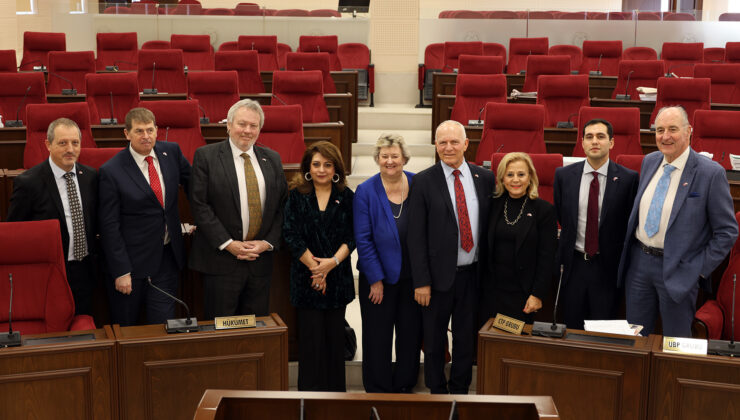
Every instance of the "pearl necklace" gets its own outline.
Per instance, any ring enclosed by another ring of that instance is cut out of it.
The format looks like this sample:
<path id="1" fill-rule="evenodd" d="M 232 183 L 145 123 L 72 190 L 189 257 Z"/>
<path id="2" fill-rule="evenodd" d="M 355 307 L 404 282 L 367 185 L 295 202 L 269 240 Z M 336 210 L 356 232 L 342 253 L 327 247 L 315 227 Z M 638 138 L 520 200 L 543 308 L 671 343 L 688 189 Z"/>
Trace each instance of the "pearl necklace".
<path id="1" fill-rule="evenodd" d="M 520 219 L 523 213 L 523 211 L 526 205 L 528 198 L 526 195 L 525 198 L 518 215 L 514 221 L 510 221 L 508 217 L 507 211 L 508 209 L 508 197 L 506 198 L 504 210 L 504 215 L 505 223 L 508 225 L 512 226 L 516 224 Z"/>

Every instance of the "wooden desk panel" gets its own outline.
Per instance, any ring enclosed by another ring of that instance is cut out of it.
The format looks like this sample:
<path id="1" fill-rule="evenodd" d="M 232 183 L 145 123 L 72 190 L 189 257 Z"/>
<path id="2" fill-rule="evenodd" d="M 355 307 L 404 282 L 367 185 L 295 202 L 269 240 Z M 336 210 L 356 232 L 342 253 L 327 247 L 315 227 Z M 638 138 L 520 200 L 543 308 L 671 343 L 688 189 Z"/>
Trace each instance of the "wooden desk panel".
<path id="1" fill-rule="evenodd" d="M 478 343 L 478 356 L 477 393 L 482 394 L 525 395 L 551 395 L 562 417 L 570 419 L 646 419 L 651 347 L 657 336 L 643 337 L 633 337 L 635 346 L 593 343 L 568 339 L 557 339 L 525 335 L 517 336 L 491 328 L 492 318 L 480 329 Z M 569 330 L 569 333 L 625 338 L 629 337 Z M 531 326 L 526 325 L 525 332 L 531 331 Z"/>
<path id="2" fill-rule="evenodd" d="M 9 205 L 9 198 L 12 193 L 7 191 L 7 185 L 8 180 L 5 173 L 6 169 L 0 169 L 0 222 L 7 221 L 7 212 Z"/>

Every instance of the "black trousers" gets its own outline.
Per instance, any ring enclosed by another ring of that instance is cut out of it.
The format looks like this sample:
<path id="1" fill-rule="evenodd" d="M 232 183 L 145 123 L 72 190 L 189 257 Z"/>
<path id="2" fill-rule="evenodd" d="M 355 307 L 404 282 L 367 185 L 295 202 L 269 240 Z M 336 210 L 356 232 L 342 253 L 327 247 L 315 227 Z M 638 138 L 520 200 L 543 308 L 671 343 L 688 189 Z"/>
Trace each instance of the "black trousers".
<path id="1" fill-rule="evenodd" d="M 359 296 L 362 319 L 362 356 L 363 384 L 366 392 L 389 393 L 410 393 L 415 386 L 418 378 L 422 332 L 421 315 L 421 308 L 414 299 L 414 292 L 411 278 L 402 278 L 394 285 L 383 283 L 383 301 L 379 304 L 373 304 L 369 299 L 370 287 L 365 276 L 360 272 L 359 285 Z M 395 344 L 396 358 L 395 369 L 393 368 L 391 347 L 393 343 L 394 327 L 396 335 Z"/>
<path id="2" fill-rule="evenodd" d="M 213 275 L 203 274 L 204 288 L 204 318 L 209 320 L 221 316 L 244 315 L 268 316 L 269 310 L 270 275 L 256 276 L 251 269 L 252 265 L 248 262 L 240 262 L 235 272 L 228 275 Z"/>
<path id="3" fill-rule="evenodd" d="M 75 305 L 75 315 L 92 315 L 92 296 L 97 282 L 97 278 L 95 272 L 94 256 L 88 255 L 81 261 L 66 261 L 66 269 L 67 281 L 71 289 Z"/>
<path id="4" fill-rule="evenodd" d="M 467 394 L 472 378 L 472 364 L 474 351 L 476 315 L 475 311 L 477 298 L 475 277 L 476 273 L 476 268 L 474 264 L 465 268 L 457 271 L 452 288 L 445 292 L 432 290 L 430 305 L 422 309 L 423 332 L 425 352 L 425 385 L 429 388 L 431 393 L 438 394 L 450 393 L 457 394 Z M 446 380 L 444 372 L 446 335 L 450 316 L 452 317 L 452 336 L 453 340 L 452 363 L 449 382 Z"/>
<path id="5" fill-rule="evenodd" d="M 613 276 L 607 276 L 603 268 L 602 261 L 598 256 L 594 260 L 585 261 L 581 253 L 575 253 L 569 277 L 566 284 L 561 286 L 561 302 L 559 306 L 562 308 L 563 319 L 568 329 L 584 329 L 584 319 L 596 320 L 615 319 L 620 294 Z"/>
<path id="6" fill-rule="evenodd" d="M 346 392 L 344 351 L 345 343 L 345 329 L 344 325 L 345 305 L 337 309 L 297 309 L 298 327 L 299 363 L 298 372 L 298 391 L 319 391 Z"/>

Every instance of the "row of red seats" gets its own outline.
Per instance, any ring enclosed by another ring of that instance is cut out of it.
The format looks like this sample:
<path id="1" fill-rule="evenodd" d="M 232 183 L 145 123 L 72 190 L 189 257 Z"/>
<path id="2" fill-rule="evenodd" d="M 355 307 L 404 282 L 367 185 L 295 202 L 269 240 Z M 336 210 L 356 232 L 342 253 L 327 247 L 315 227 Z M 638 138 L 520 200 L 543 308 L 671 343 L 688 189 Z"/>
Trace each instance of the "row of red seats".
<path id="1" fill-rule="evenodd" d="M 330 9 L 317 9 L 313 10 L 297 9 L 273 9 L 261 8 L 257 5 L 253 3 L 241 3 L 236 5 L 233 9 L 227 8 L 204 8 L 199 4 L 158 5 L 153 2 L 140 2 L 133 3 L 128 6 L 120 5 L 113 5 L 104 9 L 103 14 L 130 14 L 153 15 L 208 15 L 231 16 L 277 16 L 300 17 L 341 17 L 341 13 L 336 10 Z"/>
<path id="2" fill-rule="evenodd" d="M 457 19 L 555 19 L 578 20 L 631 20 L 670 21 L 692 21 L 696 20 L 694 14 L 690 13 L 637 11 L 629 12 L 600 12 L 592 11 L 588 12 L 584 11 L 569 12 L 561 11 L 512 11 L 504 10 L 484 11 L 462 10 L 447 10 L 439 13 L 438 18 Z"/>

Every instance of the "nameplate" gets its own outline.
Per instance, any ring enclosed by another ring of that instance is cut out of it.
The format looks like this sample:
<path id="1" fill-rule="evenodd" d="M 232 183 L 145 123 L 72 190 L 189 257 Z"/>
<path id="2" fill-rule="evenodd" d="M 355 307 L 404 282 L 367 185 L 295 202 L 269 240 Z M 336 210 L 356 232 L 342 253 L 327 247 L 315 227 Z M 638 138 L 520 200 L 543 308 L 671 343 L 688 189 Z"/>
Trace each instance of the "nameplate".
<path id="1" fill-rule="evenodd" d="M 217 330 L 228 329 L 243 328 L 247 328 L 256 327 L 256 319 L 255 315 L 238 315 L 240 316 L 218 317 L 215 318 L 215 327 Z"/>
<path id="2" fill-rule="evenodd" d="M 493 327 L 508 332 L 519 335 L 522 333 L 525 322 L 498 313 L 494 320 Z"/>
<path id="3" fill-rule="evenodd" d="M 679 353 L 683 354 L 706 355 L 707 351 L 708 344 L 707 340 L 679 337 L 663 337 L 663 352 Z"/>

